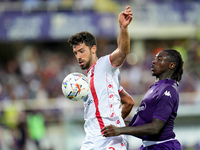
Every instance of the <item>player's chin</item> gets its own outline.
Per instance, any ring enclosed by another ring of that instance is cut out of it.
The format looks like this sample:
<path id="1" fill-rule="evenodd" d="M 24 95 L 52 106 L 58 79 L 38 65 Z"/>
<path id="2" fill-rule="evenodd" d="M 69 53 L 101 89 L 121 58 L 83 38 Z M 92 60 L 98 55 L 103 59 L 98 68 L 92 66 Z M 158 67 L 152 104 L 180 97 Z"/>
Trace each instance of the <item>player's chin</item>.
<path id="1" fill-rule="evenodd" d="M 152 76 L 156 76 L 156 74 L 153 70 L 152 72 Z"/>
<path id="2" fill-rule="evenodd" d="M 85 69 L 84 66 L 80 65 L 81 69 L 84 70 Z"/>
<path id="3" fill-rule="evenodd" d="M 79 65 L 81 68 L 83 70 L 88 69 L 83 65 Z"/>

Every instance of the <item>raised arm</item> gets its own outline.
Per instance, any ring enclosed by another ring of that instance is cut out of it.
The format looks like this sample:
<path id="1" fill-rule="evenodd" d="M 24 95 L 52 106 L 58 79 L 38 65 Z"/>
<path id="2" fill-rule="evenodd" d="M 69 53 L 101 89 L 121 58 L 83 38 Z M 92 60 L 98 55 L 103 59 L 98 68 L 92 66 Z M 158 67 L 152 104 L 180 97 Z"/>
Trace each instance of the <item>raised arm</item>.
<path id="1" fill-rule="evenodd" d="M 111 55 L 111 61 L 113 66 L 118 66 L 122 65 L 125 60 L 125 59 L 127 55 L 130 51 L 130 40 L 128 30 L 128 26 L 132 20 L 132 14 L 130 6 L 126 6 L 126 9 L 120 13 L 118 17 L 119 25 L 120 29 L 118 39 L 118 47 Z"/>

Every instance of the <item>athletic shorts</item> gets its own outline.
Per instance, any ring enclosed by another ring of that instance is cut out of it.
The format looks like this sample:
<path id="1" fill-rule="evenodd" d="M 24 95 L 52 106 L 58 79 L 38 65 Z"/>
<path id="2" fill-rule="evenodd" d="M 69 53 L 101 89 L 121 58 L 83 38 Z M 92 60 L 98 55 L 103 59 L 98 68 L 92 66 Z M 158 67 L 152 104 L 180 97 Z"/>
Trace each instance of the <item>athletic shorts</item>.
<path id="1" fill-rule="evenodd" d="M 87 136 L 83 142 L 81 149 L 82 150 L 128 150 L 128 144 L 126 136 L 122 135 L 119 136 L 107 137 L 100 136 L 96 137 L 88 138 Z"/>
<path id="2" fill-rule="evenodd" d="M 143 146 L 140 147 L 139 150 L 182 150 L 181 145 L 178 140 L 172 140 L 170 141 L 166 141 L 166 142 L 153 145 L 145 147 Z"/>

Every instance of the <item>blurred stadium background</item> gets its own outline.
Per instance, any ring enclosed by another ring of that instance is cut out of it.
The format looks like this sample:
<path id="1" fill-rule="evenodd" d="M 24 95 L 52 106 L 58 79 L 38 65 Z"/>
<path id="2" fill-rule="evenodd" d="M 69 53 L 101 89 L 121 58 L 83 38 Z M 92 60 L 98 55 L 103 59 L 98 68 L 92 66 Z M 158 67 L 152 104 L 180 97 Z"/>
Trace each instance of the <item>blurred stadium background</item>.
<path id="1" fill-rule="evenodd" d="M 38 142 L 41 150 L 78 150 L 85 135 L 83 128 L 83 103 L 69 101 L 62 95 L 61 88 L 61 83 L 65 76 L 72 72 L 81 72 L 87 74 L 80 69 L 67 42 L 68 37 L 77 32 L 85 30 L 92 32 L 97 38 L 98 42 L 98 55 L 101 56 L 109 53 L 116 48 L 116 40 L 118 33 L 118 24 L 117 19 L 118 15 L 125 7 L 128 3 L 132 8 L 133 14 L 133 20 L 129 28 L 131 41 L 131 53 L 129 54 L 125 63 L 121 68 L 121 76 L 122 84 L 127 91 L 132 95 L 136 103 L 129 119 L 132 117 L 144 94 L 148 88 L 154 81 L 154 77 L 151 77 L 150 66 L 156 52 L 165 48 L 173 48 L 179 50 L 185 60 L 183 77 L 180 83 L 180 102 L 179 113 L 175 123 L 175 131 L 178 139 L 181 143 L 184 150 L 200 150 L 200 38 L 200 0 L 0 0 L 0 113 L 1 122 L 0 135 L 0 144 L 2 150 L 23 150 L 18 146 L 20 142 L 26 141 L 25 150 L 38 150 Z M 137 150 L 141 143 L 139 139 L 129 136 L 130 150 Z"/>

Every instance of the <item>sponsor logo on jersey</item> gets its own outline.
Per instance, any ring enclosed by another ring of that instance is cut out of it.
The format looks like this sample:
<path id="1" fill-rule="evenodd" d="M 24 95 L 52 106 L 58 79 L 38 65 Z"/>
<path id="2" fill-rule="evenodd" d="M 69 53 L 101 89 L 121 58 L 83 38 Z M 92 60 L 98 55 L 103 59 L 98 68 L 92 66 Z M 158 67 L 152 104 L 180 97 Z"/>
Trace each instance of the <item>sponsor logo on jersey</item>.
<path id="1" fill-rule="evenodd" d="M 138 108 L 136 112 L 137 113 L 140 111 L 144 111 L 146 108 L 146 104 L 147 103 L 143 102 L 142 103 Z"/>
<path id="2" fill-rule="evenodd" d="M 168 91 L 166 90 L 164 94 L 166 96 L 172 97 L 171 96 L 171 95 L 170 91 Z"/>

